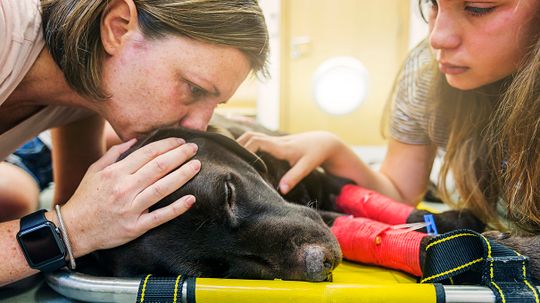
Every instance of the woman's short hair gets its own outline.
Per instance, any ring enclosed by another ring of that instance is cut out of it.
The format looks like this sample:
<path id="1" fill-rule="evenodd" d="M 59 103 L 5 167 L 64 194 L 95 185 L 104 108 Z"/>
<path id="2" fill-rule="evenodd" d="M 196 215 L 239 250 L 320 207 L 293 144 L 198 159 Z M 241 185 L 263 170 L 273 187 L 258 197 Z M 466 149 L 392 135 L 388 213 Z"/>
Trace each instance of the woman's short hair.
<path id="1" fill-rule="evenodd" d="M 142 33 L 148 38 L 161 38 L 168 34 L 184 36 L 200 41 L 234 47 L 244 53 L 250 62 L 252 70 L 267 77 L 267 60 L 269 49 L 267 28 L 263 14 L 256 0 L 133 0 L 137 10 L 139 23 Z M 43 28 L 46 44 L 53 58 L 63 72 L 68 84 L 81 95 L 100 100 L 107 98 L 107 93 L 103 89 L 101 81 L 103 55 L 104 51 L 100 34 L 100 21 L 109 1 L 101 0 L 41 0 L 43 21 Z"/>

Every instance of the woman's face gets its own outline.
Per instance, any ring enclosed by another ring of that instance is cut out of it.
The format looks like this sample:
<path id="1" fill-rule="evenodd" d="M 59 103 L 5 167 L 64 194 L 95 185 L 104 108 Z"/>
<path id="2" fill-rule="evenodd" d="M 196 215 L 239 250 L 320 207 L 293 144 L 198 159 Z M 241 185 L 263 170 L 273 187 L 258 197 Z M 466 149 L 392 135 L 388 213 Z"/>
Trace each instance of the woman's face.
<path id="1" fill-rule="evenodd" d="M 104 59 L 103 80 L 106 91 L 111 94 L 111 99 L 104 102 L 100 112 L 109 122 L 123 140 L 139 137 L 159 127 L 178 126 L 201 130 L 205 130 L 213 112 L 218 104 L 226 102 L 233 94 L 249 73 L 251 68 L 248 59 L 242 52 L 235 48 L 201 42 L 189 38 L 170 35 L 159 39 L 147 39 L 137 30 L 130 34 L 124 35 L 121 50 L 113 56 L 108 56 Z"/>
<path id="2" fill-rule="evenodd" d="M 475 0 L 471 1 L 457 0 L 439 0 L 431 2 L 431 6 L 428 13 L 429 17 L 430 33 L 429 40 L 434 52 L 441 72 L 445 75 L 448 82 L 453 87 L 464 90 L 474 89 L 501 79 L 515 71 L 524 55 L 527 47 L 531 42 L 531 38 L 534 28 L 533 19 L 540 9 L 540 0 Z"/>

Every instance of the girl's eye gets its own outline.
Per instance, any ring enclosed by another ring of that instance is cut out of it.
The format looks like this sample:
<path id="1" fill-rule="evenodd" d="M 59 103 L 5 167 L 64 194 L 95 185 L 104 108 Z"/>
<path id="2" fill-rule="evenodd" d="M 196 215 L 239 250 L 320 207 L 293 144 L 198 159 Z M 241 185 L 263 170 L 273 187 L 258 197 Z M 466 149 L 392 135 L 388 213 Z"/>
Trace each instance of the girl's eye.
<path id="1" fill-rule="evenodd" d="M 481 16 L 485 15 L 489 13 L 495 9 L 495 7 L 480 7 L 466 6 L 465 9 L 468 13 L 474 16 Z"/>

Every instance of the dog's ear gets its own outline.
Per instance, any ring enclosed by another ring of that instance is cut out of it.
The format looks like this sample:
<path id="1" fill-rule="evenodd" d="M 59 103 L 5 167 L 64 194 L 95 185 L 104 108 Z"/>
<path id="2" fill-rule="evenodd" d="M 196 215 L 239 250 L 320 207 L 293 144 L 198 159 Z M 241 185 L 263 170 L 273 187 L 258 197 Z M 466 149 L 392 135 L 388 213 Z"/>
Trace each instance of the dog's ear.
<path id="1" fill-rule="evenodd" d="M 205 132 L 204 136 L 216 142 L 222 146 L 228 149 L 234 153 L 239 156 L 252 166 L 263 175 L 267 174 L 268 169 L 264 161 L 260 157 L 253 153 L 249 151 L 242 146 L 232 138 L 222 135 L 219 133 Z"/>

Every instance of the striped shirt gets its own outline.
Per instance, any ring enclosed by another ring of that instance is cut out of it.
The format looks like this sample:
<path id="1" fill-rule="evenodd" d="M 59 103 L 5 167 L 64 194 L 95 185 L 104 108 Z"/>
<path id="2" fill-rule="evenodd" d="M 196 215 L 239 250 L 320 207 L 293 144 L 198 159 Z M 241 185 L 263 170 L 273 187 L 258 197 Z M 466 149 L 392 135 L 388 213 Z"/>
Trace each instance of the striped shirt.
<path id="1" fill-rule="evenodd" d="M 448 139 L 448 131 L 447 123 L 443 123 L 444 119 L 440 119 L 442 116 L 437 115 L 436 119 L 430 111 L 430 86 L 433 82 L 435 70 L 432 65 L 433 61 L 433 55 L 426 40 L 411 51 L 400 73 L 392 105 L 390 124 L 390 134 L 394 139 L 407 144 L 418 144 L 425 145 L 433 143 L 442 148 L 446 146 Z"/>

